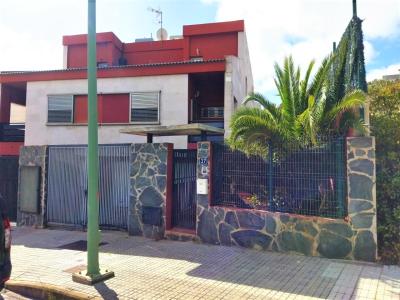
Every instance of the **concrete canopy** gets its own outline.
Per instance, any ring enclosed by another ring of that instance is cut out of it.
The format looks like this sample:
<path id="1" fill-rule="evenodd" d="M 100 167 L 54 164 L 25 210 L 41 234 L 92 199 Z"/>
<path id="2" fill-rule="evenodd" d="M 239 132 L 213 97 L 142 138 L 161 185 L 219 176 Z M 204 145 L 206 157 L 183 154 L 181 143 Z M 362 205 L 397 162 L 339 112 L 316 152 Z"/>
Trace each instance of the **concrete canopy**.
<path id="1" fill-rule="evenodd" d="M 120 130 L 121 133 L 130 134 L 134 135 L 147 136 L 148 142 L 152 143 L 152 136 L 170 136 L 193 135 L 201 135 L 203 136 L 207 134 L 224 134 L 224 129 L 219 128 L 212 126 L 199 123 L 193 123 L 191 124 L 176 125 L 164 126 L 159 125 L 137 126 L 131 126 Z"/>

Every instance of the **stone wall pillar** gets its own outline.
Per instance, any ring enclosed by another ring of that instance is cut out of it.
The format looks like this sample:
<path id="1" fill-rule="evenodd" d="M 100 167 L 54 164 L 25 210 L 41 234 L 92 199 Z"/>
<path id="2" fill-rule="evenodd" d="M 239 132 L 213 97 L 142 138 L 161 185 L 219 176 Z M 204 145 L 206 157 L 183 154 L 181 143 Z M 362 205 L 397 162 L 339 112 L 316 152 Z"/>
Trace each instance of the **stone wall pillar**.
<path id="1" fill-rule="evenodd" d="M 159 144 L 134 144 L 131 146 L 130 165 L 130 192 L 129 215 L 128 230 L 130 235 L 141 235 L 149 238 L 160 239 L 164 238 L 167 222 L 166 218 L 167 214 L 167 195 L 171 187 L 172 180 L 171 176 L 167 176 L 173 164 L 172 157 L 173 145 L 168 143 L 163 143 Z"/>
<path id="2" fill-rule="evenodd" d="M 197 179 L 203 180 L 207 180 L 209 189 L 208 190 L 208 194 L 199 194 L 197 190 L 197 207 L 196 214 L 197 218 L 196 225 L 196 235 L 204 242 L 214 244 L 220 244 L 218 229 L 218 218 L 223 218 L 224 214 L 223 208 L 209 206 L 211 197 L 210 192 L 212 188 L 211 171 L 212 173 L 212 151 L 210 142 L 198 142 L 197 165 Z"/>
<path id="3" fill-rule="evenodd" d="M 45 226 L 46 222 L 45 218 L 47 193 L 47 158 L 48 154 L 47 150 L 47 146 L 25 146 L 20 148 L 19 165 L 18 195 L 18 203 L 17 222 L 18 226 L 34 226 L 39 228 L 43 228 Z M 21 186 L 21 168 L 25 166 L 37 166 L 41 168 L 40 193 L 40 214 L 32 214 L 20 211 L 19 198 Z"/>
<path id="4" fill-rule="evenodd" d="M 375 138 L 370 137 L 357 137 L 347 138 L 347 172 L 348 214 L 351 226 L 355 235 L 353 255 L 356 260 L 375 261 L 377 256 L 377 224 L 376 217 L 377 213 L 376 208 L 376 175 L 375 170 L 376 166 L 375 159 Z"/>

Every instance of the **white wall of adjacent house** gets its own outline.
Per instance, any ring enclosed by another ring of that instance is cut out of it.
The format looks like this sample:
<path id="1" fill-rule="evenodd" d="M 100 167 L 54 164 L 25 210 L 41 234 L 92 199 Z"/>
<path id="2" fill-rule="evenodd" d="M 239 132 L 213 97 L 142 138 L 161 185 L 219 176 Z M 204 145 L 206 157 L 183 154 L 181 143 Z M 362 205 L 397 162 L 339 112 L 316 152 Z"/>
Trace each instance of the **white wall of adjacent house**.
<path id="1" fill-rule="evenodd" d="M 224 106 L 224 116 L 225 138 L 229 135 L 230 131 L 229 128 L 230 120 L 233 113 L 242 103 L 245 97 L 250 93 L 254 91 L 254 86 L 251 65 L 246 35 L 245 32 L 238 32 L 238 56 L 227 56 L 226 59 L 225 85 Z"/>
<path id="2" fill-rule="evenodd" d="M 29 146 L 34 145 L 62 145 L 83 144 L 87 143 L 87 126 L 71 124 L 67 125 L 53 125 L 47 124 L 48 95 L 67 94 L 87 94 L 87 80 L 60 80 L 57 81 L 27 82 L 25 145 Z M 168 125 L 187 124 L 188 120 L 188 75 L 172 75 L 137 77 L 113 78 L 98 79 L 98 93 L 124 93 L 150 91 L 161 91 L 160 104 L 160 125 Z M 119 132 L 122 128 L 135 125 L 103 125 L 99 126 L 99 143 L 104 144 L 127 143 L 141 143 L 146 142 L 146 137 L 123 134 Z M 187 148 L 187 136 L 176 136 L 174 137 L 154 137 L 154 142 L 169 142 L 174 143 L 175 148 Z"/>

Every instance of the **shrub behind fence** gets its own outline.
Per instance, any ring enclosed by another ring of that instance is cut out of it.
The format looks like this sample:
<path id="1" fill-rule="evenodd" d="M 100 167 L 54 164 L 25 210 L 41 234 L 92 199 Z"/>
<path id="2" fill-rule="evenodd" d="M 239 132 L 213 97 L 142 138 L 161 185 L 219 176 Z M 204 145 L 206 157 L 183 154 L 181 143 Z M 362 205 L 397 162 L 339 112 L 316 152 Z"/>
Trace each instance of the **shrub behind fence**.
<path id="1" fill-rule="evenodd" d="M 337 218 L 343 218 L 346 213 L 346 183 L 345 152 L 344 138 L 327 141 L 318 146 L 312 147 L 301 147 L 297 145 L 289 145 L 270 147 L 268 157 L 248 156 L 239 151 L 231 151 L 226 145 L 213 143 L 213 169 L 212 173 L 213 187 L 213 205 L 226 206 L 310 215 Z"/>

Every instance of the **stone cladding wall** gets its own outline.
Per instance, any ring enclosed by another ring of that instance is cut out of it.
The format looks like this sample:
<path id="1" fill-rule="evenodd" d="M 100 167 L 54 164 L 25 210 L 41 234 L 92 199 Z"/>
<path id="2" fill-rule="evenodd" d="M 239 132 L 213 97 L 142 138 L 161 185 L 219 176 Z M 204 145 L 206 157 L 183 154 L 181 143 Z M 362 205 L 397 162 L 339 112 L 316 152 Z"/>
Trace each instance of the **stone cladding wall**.
<path id="1" fill-rule="evenodd" d="M 375 156 L 374 137 L 347 138 L 347 169 L 348 183 L 347 192 L 348 216 L 344 219 L 333 219 L 245 209 L 238 209 L 214 206 L 210 206 L 210 199 L 208 195 L 197 195 L 197 234 L 202 242 L 213 244 L 229 245 L 236 245 L 254 249 L 290 252 L 294 252 L 310 256 L 318 256 L 330 258 L 339 258 L 369 261 L 375 261 L 377 248 L 376 241 Z M 203 142 L 198 144 L 198 178 L 208 179 L 210 183 L 212 168 L 211 163 L 211 143 Z"/>
<path id="2" fill-rule="evenodd" d="M 132 235 L 139 235 L 155 239 L 161 239 L 165 237 L 166 221 L 166 204 L 167 182 L 168 152 L 172 150 L 172 144 L 164 143 L 160 144 L 134 144 L 131 146 L 130 181 L 130 198 L 128 232 Z M 143 207 L 162 208 L 162 213 L 160 226 L 144 224 L 142 219 Z"/>

